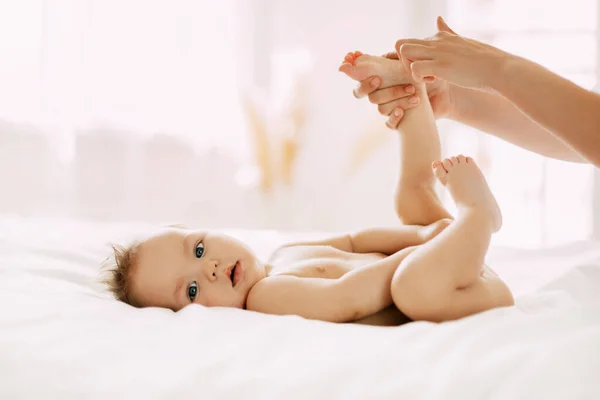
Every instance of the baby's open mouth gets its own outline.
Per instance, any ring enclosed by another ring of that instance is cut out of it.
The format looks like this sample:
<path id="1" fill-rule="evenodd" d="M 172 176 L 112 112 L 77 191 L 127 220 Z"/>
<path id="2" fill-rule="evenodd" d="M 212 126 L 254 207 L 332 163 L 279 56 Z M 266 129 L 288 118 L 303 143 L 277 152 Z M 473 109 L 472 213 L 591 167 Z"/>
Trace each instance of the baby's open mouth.
<path id="1" fill-rule="evenodd" d="M 225 272 L 226 276 L 230 279 L 233 287 L 235 285 L 236 281 L 235 273 L 239 265 L 239 261 L 235 261 L 237 262 L 233 265 L 227 268 L 227 269 Z"/>
<path id="2" fill-rule="evenodd" d="M 236 264 L 232 267 L 234 268 L 231 268 L 230 276 L 229 276 L 233 286 L 234 276 L 234 275 L 237 265 L 237 261 Z"/>

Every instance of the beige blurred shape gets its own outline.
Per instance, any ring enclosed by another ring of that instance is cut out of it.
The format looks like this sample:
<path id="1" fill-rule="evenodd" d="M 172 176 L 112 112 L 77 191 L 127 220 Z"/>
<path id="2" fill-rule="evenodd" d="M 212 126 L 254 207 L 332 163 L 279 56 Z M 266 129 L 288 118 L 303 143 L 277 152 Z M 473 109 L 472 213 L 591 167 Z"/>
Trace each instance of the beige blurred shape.
<path id="1" fill-rule="evenodd" d="M 347 169 L 347 175 L 354 175 L 376 152 L 390 141 L 392 132 L 378 121 L 368 128 L 356 141 L 350 154 Z"/>

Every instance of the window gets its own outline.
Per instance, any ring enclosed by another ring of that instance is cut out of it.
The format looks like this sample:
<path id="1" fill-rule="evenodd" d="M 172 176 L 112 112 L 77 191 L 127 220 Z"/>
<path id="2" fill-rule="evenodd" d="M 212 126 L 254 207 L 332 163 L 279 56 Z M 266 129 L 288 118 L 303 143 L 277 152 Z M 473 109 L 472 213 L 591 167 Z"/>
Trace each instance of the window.
<path id="1" fill-rule="evenodd" d="M 445 136 L 447 148 L 454 148 L 461 152 L 474 151 L 479 159 L 503 211 L 505 224 L 495 238 L 495 243 L 525 247 L 556 244 L 588 238 L 591 234 L 593 226 L 593 179 L 594 169 L 590 166 L 549 160 L 463 126 L 453 125 L 447 129 L 460 133 Z M 448 20 L 451 26 L 461 34 L 492 44 L 507 51 L 530 59 L 590 90 L 596 84 L 597 40 L 597 0 L 576 0 L 565 2 L 502 0 L 447 0 Z"/>
<path id="2" fill-rule="evenodd" d="M 246 71 L 237 53 L 240 32 L 237 23 L 236 0 L 195 1 L 191 0 L 30 0 L 0 2 L 0 159 L 3 165 L 0 174 L 4 194 L 0 200 L 0 210 L 30 215 L 41 213 L 108 219 L 156 218 L 166 220 L 180 220 L 195 210 L 209 208 L 197 206 L 210 196 L 207 187 L 223 193 L 236 187 L 232 176 L 248 160 L 249 149 L 243 111 L 238 101 L 239 81 Z"/>
<path id="3" fill-rule="evenodd" d="M 3 89 L 0 98 L 0 117 L 13 122 L 25 122 L 36 125 L 55 137 L 72 137 L 74 132 L 102 126 L 110 126 L 137 134 L 146 135 L 160 133 L 186 137 L 197 148 L 226 145 L 230 149 L 240 150 L 244 145 L 245 136 L 238 98 L 239 63 L 236 56 L 235 1 L 176 1 L 110 0 L 60 1 L 38 0 L 23 2 L 0 2 L 0 76 Z"/>

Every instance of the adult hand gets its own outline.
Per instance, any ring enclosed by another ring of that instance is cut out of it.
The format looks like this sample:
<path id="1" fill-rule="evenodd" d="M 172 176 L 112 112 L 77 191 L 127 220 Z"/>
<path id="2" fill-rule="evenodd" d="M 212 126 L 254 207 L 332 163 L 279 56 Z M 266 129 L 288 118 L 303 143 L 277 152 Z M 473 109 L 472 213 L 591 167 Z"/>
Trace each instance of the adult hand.
<path id="1" fill-rule="evenodd" d="M 410 69 L 414 80 L 418 82 L 430 82 L 434 79 L 442 79 L 459 86 L 470 88 L 487 90 L 494 86 L 493 82 L 496 76 L 500 75 L 497 71 L 502 68 L 504 61 L 510 58 L 509 54 L 492 46 L 460 36 L 449 27 L 442 18 L 438 17 L 437 21 L 438 31 L 434 36 L 423 40 L 419 39 L 403 39 L 396 42 L 396 50 L 405 66 Z"/>
<path id="2" fill-rule="evenodd" d="M 360 84 L 354 89 L 354 93 L 357 98 L 368 96 L 370 102 L 379 106 L 378 109 L 381 114 L 389 117 L 386 123 L 389 128 L 396 129 L 402 119 L 405 110 L 419 105 L 401 100 L 414 94 L 414 86 L 410 85 L 400 85 L 378 90 L 381 80 L 376 80 L 374 76 L 358 83 Z M 441 79 L 436 79 L 426 85 L 427 92 L 434 114 L 436 118 L 442 118 L 449 117 L 455 110 L 455 105 L 453 91 L 453 86 L 446 81 Z M 394 59 L 398 59 L 397 53 L 389 53 L 384 56 Z M 373 81 L 380 83 L 372 86 Z M 395 109 L 396 113 L 390 112 Z"/>
<path id="3" fill-rule="evenodd" d="M 378 77 L 370 77 L 358 83 L 360 84 L 353 91 L 355 98 L 361 98 L 368 95 L 371 103 L 378 105 L 378 109 L 379 113 L 385 116 L 390 116 L 386 125 L 391 128 L 395 128 L 401 120 L 405 110 L 415 107 L 419 104 L 418 99 L 414 96 L 415 92 L 415 87 L 411 84 L 404 84 L 395 86 L 380 90 L 377 90 L 381 84 L 381 79 Z"/>

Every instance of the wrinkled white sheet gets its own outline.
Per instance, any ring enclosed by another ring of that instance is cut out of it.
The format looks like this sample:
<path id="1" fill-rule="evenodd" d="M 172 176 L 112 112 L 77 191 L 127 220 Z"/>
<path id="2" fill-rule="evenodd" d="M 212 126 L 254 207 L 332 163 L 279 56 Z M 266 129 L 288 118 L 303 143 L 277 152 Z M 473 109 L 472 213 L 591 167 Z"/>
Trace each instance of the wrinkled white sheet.
<path id="1" fill-rule="evenodd" d="M 8 217 L 1 217 L 0 228 L 0 398 L 129 398 L 198 398 L 349 399 L 354 398 L 425 399 L 587 399 L 600 398 L 600 243 L 581 243 L 540 251 L 492 250 L 488 261 L 517 293 L 517 307 L 494 310 L 454 322 L 439 324 L 420 322 L 392 328 L 342 324 L 337 325 L 293 317 L 270 316 L 239 310 L 190 306 L 178 313 L 160 309 L 135 309 L 111 299 L 97 281 L 100 263 L 108 253 L 104 243 L 124 232 L 144 227 Z M 261 255 L 293 235 L 275 232 L 232 232 L 249 241 Z"/>

